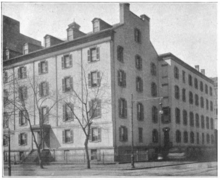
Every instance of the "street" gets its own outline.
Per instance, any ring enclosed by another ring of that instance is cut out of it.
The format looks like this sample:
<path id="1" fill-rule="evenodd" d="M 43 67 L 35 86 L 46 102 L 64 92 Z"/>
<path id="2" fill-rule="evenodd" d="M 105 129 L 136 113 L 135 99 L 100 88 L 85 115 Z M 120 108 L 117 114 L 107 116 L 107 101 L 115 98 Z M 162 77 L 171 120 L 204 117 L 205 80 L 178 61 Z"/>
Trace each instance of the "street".
<path id="1" fill-rule="evenodd" d="M 174 162 L 168 161 L 170 162 L 149 162 L 135 163 L 135 169 L 131 169 L 130 164 L 120 164 L 98 165 L 92 164 L 91 169 L 86 169 L 85 165 L 81 164 L 57 164 L 45 165 L 43 170 L 39 168 L 41 167 L 34 165 L 12 165 L 12 176 L 53 176 L 57 177 L 62 176 L 80 177 L 93 176 L 105 177 L 128 176 L 186 176 L 184 177 L 191 176 L 217 176 L 217 162 L 182 162 L 172 161 Z M 5 176 L 8 176 L 8 170 L 6 165 L 4 171 Z"/>

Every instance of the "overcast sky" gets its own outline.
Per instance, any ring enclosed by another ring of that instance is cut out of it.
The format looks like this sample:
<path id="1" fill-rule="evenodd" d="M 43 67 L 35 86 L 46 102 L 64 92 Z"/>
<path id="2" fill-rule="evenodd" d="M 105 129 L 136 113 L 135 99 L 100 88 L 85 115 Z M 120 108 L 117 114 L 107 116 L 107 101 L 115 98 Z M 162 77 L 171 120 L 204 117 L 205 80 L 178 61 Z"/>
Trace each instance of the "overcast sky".
<path id="1" fill-rule="evenodd" d="M 150 38 L 158 54 L 170 52 L 178 57 L 193 67 L 196 65 L 200 65 L 200 69 L 205 69 L 207 77 L 217 77 L 217 3 L 130 3 L 130 9 L 137 15 L 146 14 L 150 19 Z M 61 39 L 66 39 L 66 30 L 69 24 L 75 20 L 81 27 L 81 30 L 86 33 L 92 31 L 92 19 L 97 17 L 102 19 L 110 24 L 114 24 L 119 22 L 119 3 L 46 3 L 2 3 L 2 14 L 17 20 L 20 21 L 20 28 L 21 33 L 41 41 L 43 46 L 43 38 L 47 33 Z"/>

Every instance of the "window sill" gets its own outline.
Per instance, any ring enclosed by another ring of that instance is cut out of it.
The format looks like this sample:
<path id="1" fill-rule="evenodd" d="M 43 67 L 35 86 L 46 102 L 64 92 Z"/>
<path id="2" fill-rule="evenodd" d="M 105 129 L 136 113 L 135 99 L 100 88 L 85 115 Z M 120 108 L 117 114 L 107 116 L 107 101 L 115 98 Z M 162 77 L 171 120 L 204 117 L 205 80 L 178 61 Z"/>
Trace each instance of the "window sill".
<path id="1" fill-rule="evenodd" d="M 62 144 L 73 144 L 73 141 L 69 142 L 65 142 Z"/>
<path id="2" fill-rule="evenodd" d="M 94 63 L 100 61 L 100 59 L 93 59 L 95 60 L 90 60 L 89 63 Z"/>
<path id="3" fill-rule="evenodd" d="M 62 67 L 63 70 L 72 68 L 72 66 L 68 67 Z"/>
<path id="4" fill-rule="evenodd" d="M 73 117 L 72 119 L 65 120 L 64 118 L 63 122 L 69 123 L 67 122 L 73 122 L 74 121 Z"/>
<path id="5" fill-rule="evenodd" d="M 39 73 L 39 75 L 49 74 L 47 73 L 49 72 L 41 72 L 43 73 Z"/>

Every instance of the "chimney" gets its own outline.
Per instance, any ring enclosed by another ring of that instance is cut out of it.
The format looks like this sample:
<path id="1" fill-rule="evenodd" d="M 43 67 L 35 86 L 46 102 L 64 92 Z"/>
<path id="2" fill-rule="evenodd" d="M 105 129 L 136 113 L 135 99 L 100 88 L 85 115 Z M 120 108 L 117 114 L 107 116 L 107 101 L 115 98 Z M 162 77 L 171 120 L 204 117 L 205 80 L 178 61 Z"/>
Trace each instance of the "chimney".
<path id="1" fill-rule="evenodd" d="M 139 17 L 144 21 L 150 21 L 150 18 L 144 14 Z"/>
<path id="2" fill-rule="evenodd" d="M 120 23 L 125 23 L 127 17 L 128 18 L 129 18 L 127 13 L 129 12 L 130 8 L 130 4 L 128 3 L 120 3 Z"/>
<path id="3" fill-rule="evenodd" d="M 204 76 L 205 74 L 205 69 L 201 69 L 201 72 Z"/>
<path id="4" fill-rule="evenodd" d="M 198 72 L 199 70 L 199 65 L 195 65 L 195 68 Z"/>

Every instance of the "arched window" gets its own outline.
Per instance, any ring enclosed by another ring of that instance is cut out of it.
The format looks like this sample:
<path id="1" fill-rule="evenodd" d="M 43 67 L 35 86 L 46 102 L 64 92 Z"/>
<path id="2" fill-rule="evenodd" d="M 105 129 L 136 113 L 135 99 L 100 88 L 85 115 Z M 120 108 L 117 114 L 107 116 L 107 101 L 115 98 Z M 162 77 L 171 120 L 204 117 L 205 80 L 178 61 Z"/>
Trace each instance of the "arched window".
<path id="1" fill-rule="evenodd" d="M 196 114 L 196 127 L 199 127 L 199 116 L 200 115 Z"/>
<path id="2" fill-rule="evenodd" d="M 151 74 L 152 76 L 156 76 L 157 72 L 156 69 L 156 65 L 153 63 L 151 63 Z"/>
<path id="3" fill-rule="evenodd" d="M 189 103 L 192 104 L 193 104 L 193 93 L 191 92 L 189 92 Z"/>
<path id="4" fill-rule="evenodd" d="M 197 131 L 196 135 L 197 133 L 197 144 L 199 144 L 199 133 Z"/>
<path id="5" fill-rule="evenodd" d="M 137 103 L 137 119 L 141 121 L 144 120 L 144 107 L 142 103 Z"/>
<path id="6" fill-rule="evenodd" d="M 199 98 L 197 94 L 195 94 L 195 105 L 198 106 L 199 106 Z"/>
<path id="7" fill-rule="evenodd" d="M 194 143 L 194 133 L 192 132 L 190 132 L 190 143 Z"/>
<path id="8" fill-rule="evenodd" d="M 155 123 L 159 122 L 158 121 L 158 112 L 157 107 L 153 106 L 152 109 L 152 121 Z"/>
<path id="9" fill-rule="evenodd" d="M 187 111 L 185 110 L 183 110 L 183 124 L 186 125 L 187 125 L 187 120 L 188 122 L 187 117 Z"/>
<path id="10" fill-rule="evenodd" d="M 200 103 L 202 109 L 204 106 L 204 101 L 203 97 L 200 97 Z"/>
<path id="11" fill-rule="evenodd" d="M 184 143 L 188 143 L 188 132 L 186 131 L 184 131 Z"/>
<path id="12" fill-rule="evenodd" d="M 135 64 L 137 69 L 140 70 L 142 69 L 142 58 L 138 55 L 136 55 L 135 58 Z"/>
<path id="13" fill-rule="evenodd" d="M 206 117 L 206 128 L 209 129 L 209 117 Z"/>
<path id="14" fill-rule="evenodd" d="M 213 93 L 212 92 L 212 87 L 210 87 L 210 95 L 211 97 Z"/>
<path id="15" fill-rule="evenodd" d="M 201 119 L 201 126 L 203 130 L 205 125 L 204 120 L 204 116 L 202 114 Z"/>
<path id="16" fill-rule="evenodd" d="M 214 123 L 213 125 L 214 121 L 213 123 L 213 118 L 210 119 L 211 129 L 214 129 Z"/>
<path id="17" fill-rule="evenodd" d="M 174 77 L 177 79 L 179 79 L 179 70 L 175 65 L 174 70 Z"/>
<path id="18" fill-rule="evenodd" d="M 203 92 L 203 82 L 201 80 L 200 85 L 200 91 Z"/>
<path id="19" fill-rule="evenodd" d="M 198 81 L 196 77 L 194 80 L 194 85 L 197 90 L 198 88 Z"/>
<path id="20" fill-rule="evenodd" d="M 203 132 L 202 134 L 202 144 L 206 143 L 205 142 L 205 137 Z"/>
<path id="21" fill-rule="evenodd" d="M 206 136 L 207 144 L 211 143 L 210 142 L 210 135 L 208 133 Z"/>
<path id="22" fill-rule="evenodd" d="M 179 87 L 177 86 L 175 86 L 175 98 L 178 99 L 179 99 Z"/>
<path id="23" fill-rule="evenodd" d="M 190 126 L 192 126 L 193 128 L 194 124 L 194 116 L 193 112 L 190 112 Z"/>
<path id="24" fill-rule="evenodd" d="M 186 100 L 186 89 L 182 89 L 182 99 L 184 103 Z"/>
<path id="25" fill-rule="evenodd" d="M 179 124 L 180 124 L 180 112 L 179 108 L 176 108 L 175 111 L 176 123 Z"/>
<path id="26" fill-rule="evenodd" d="M 152 132 L 152 142 L 157 143 L 158 141 L 158 132 L 155 128 Z"/>
<path id="27" fill-rule="evenodd" d="M 151 95 L 154 97 L 158 96 L 157 95 L 157 87 L 155 83 L 153 83 L 155 82 L 151 83 Z"/>
<path id="28" fill-rule="evenodd" d="M 191 87 L 192 85 L 192 76 L 190 75 L 188 75 L 188 82 Z"/>
<path id="29" fill-rule="evenodd" d="M 143 80 L 139 77 L 137 77 L 136 80 L 136 88 L 137 92 L 142 92 L 143 90 Z"/>
<path id="30" fill-rule="evenodd" d="M 181 142 L 181 132 L 178 130 L 176 130 L 176 142 L 179 143 Z"/>
<path id="31" fill-rule="evenodd" d="M 211 135 L 211 143 L 214 144 L 214 137 L 215 136 Z"/>

